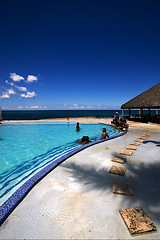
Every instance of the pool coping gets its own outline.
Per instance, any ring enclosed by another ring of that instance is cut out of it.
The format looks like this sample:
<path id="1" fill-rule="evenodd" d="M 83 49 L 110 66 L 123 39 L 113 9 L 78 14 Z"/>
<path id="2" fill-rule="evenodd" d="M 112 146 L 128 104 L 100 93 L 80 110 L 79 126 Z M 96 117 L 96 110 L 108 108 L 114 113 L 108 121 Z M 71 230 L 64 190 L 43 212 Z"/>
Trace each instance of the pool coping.
<path id="1" fill-rule="evenodd" d="M 41 181 L 42 179 L 59 165 L 63 162 L 70 157 L 83 150 L 87 148 L 96 144 L 104 142 L 122 136 L 128 132 L 126 131 L 125 131 L 121 133 L 109 138 L 101 140 L 97 140 L 93 142 L 83 145 L 60 157 L 53 162 L 49 164 L 29 179 L 11 195 L 0 207 L 0 226 L 3 224 L 8 217 L 21 202 L 27 195 L 37 183 Z"/>

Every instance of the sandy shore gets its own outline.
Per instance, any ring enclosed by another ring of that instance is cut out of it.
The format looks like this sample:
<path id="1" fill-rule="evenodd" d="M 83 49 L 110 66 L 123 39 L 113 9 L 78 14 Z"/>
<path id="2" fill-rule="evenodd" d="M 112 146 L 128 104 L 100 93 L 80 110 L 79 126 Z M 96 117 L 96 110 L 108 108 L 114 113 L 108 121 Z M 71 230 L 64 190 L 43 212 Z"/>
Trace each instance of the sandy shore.
<path id="1" fill-rule="evenodd" d="M 74 117 L 69 119 L 69 122 L 89 123 L 98 123 L 111 124 L 112 118 L 107 118 L 89 117 Z M 129 125 L 129 127 L 150 129 L 160 130 L 160 124 L 150 123 L 139 123 L 141 122 L 128 121 Z M 66 118 L 53 118 L 55 119 L 50 119 L 32 120 L 19 120 L 15 121 L 12 120 L 8 121 L 4 121 L 4 123 L 21 122 L 40 122 L 44 121 L 49 122 L 68 122 Z"/>

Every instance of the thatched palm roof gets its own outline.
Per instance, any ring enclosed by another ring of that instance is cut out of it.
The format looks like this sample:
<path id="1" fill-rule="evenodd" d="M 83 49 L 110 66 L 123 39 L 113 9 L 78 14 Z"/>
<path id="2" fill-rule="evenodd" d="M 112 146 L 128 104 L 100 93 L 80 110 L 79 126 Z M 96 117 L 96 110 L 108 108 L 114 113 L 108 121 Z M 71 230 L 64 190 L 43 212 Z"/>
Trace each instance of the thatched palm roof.
<path id="1" fill-rule="evenodd" d="M 152 87 L 146 91 L 137 96 L 121 106 L 121 109 L 130 109 L 139 108 L 137 109 L 144 108 L 155 108 L 159 109 L 160 107 L 160 83 L 158 83 L 158 84 Z"/>

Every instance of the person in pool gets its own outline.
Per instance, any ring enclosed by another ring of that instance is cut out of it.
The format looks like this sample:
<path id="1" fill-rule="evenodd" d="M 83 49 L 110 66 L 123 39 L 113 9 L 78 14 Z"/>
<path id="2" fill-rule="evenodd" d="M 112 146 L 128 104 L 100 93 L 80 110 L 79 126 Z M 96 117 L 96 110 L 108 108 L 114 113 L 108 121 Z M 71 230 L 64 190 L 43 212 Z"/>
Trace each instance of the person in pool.
<path id="1" fill-rule="evenodd" d="M 102 139 L 106 139 L 107 136 L 109 139 L 109 136 L 107 132 L 106 133 L 106 128 L 103 128 L 102 131 L 103 132 L 100 138 L 102 141 Z"/>
<path id="2" fill-rule="evenodd" d="M 77 122 L 76 129 L 76 131 L 80 131 L 79 122 Z"/>
<path id="3" fill-rule="evenodd" d="M 69 113 L 68 111 L 66 115 L 67 121 L 69 121 Z"/>
<path id="4" fill-rule="evenodd" d="M 88 143 L 92 141 L 90 141 L 88 136 L 84 136 L 82 137 L 84 138 L 77 140 L 83 144 L 87 144 Z"/>

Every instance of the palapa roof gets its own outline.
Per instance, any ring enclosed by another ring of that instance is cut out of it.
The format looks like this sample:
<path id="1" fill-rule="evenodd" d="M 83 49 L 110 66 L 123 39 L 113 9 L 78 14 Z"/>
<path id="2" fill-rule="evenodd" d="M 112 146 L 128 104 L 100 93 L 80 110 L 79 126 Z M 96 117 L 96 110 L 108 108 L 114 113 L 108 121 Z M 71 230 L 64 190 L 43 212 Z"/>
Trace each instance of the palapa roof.
<path id="1" fill-rule="evenodd" d="M 129 101 L 121 106 L 121 109 L 126 109 L 143 108 L 160 108 L 160 83 L 158 83 L 158 84 L 152 87 L 146 91 L 145 91 Z"/>

